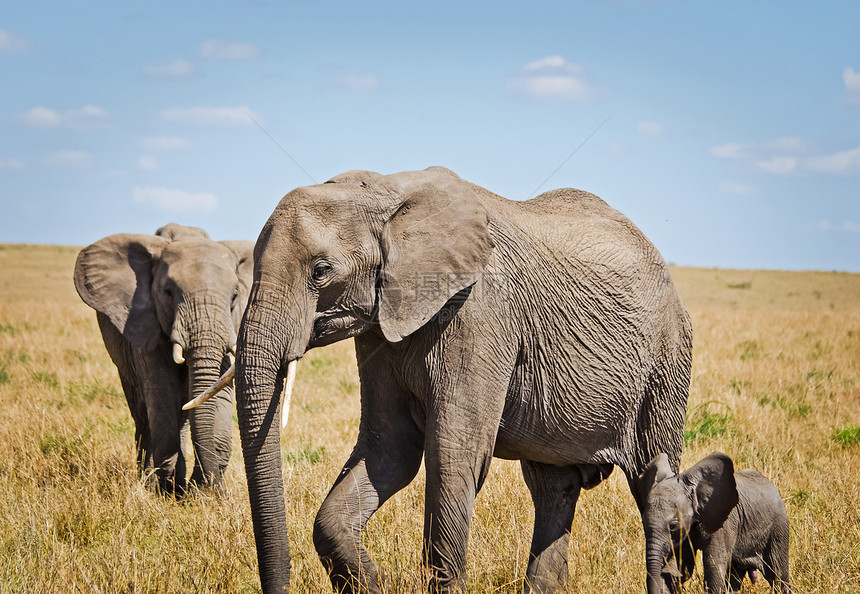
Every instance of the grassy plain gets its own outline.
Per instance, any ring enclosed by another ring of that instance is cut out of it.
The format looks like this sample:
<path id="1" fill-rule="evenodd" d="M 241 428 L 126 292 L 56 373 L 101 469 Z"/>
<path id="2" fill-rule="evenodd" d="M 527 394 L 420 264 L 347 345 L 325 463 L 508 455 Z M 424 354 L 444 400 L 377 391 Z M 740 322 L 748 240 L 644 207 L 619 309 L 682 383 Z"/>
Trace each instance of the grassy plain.
<path id="1" fill-rule="evenodd" d="M 259 589 L 252 527 L 237 430 L 225 498 L 193 497 L 177 504 L 144 490 L 134 467 L 134 429 L 115 370 L 102 345 L 94 313 L 77 298 L 71 278 L 76 248 L 2 245 L 0 253 L 0 592 L 247 592 Z M 771 272 L 673 268 L 672 273 L 693 318 L 695 351 L 683 467 L 718 449 L 732 455 L 738 467 L 757 467 L 775 483 L 786 502 L 791 522 L 791 568 L 796 592 L 837 593 L 860 591 L 860 275 L 820 272 Z M 299 369 L 290 426 L 281 434 L 295 592 L 327 592 L 328 581 L 311 543 L 311 525 L 317 509 L 352 448 L 359 424 L 358 382 L 351 342 L 311 352 Z M 644 591 L 644 539 L 635 506 L 620 471 L 581 497 L 571 539 L 570 591 L 623 593 Z M 531 503 L 516 463 L 496 460 L 475 507 L 468 564 L 470 592 L 518 592 L 522 588 L 532 525 Z M 423 474 L 385 505 L 370 522 L 364 538 L 371 553 L 390 573 L 394 592 L 416 592 L 423 581 L 420 560 L 424 479 Z M 701 569 L 684 591 L 701 593 Z M 769 592 L 763 581 L 746 592 Z"/>

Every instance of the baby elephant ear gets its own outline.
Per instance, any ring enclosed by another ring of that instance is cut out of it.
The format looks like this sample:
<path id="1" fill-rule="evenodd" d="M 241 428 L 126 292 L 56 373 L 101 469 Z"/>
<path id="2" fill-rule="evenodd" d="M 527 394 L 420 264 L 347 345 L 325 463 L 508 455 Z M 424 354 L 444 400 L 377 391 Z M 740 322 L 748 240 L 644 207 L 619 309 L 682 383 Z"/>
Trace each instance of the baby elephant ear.
<path id="1" fill-rule="evenodd" d="M 704 527 L 707 532 L 714 532 L 720 528 L 739 501 L 733 463 L 730 457 L 720 452 L 714 452 L 681 474 L 681 477 L 686 484 L 693 487 L 694 499 L 694 518 Z"/>
<path id="2" fill-rule="evenodd" d="M 382 247 L 384 262 L 378 287 L 378 319 L 385 338 L 392 342 L 398 342 L 428 322 L 455 294 L 477 282 L 492 253 L 494 244 L 490 236 L 488 213 L 468 186 L 453 180 L 445 184 L 428 184 L 410 194 L 383 228 Z"/>
<path id="3" fill-rule="evenodd" d="M 649 463 L 638 477 L 637 483 L 638 489 L 638 497 L 640 509 L 644 509 L 649 494 L 654 485 L 668 478 L 674 476 L 667 454 L 661 452 Z"/>
<path id="4" fill-rule="evenodd" d="M 168 240 L 152 235 L 133 234 L 115 234 L 98 241 L 83 249 L 79 254 L 75 265 L 74 278 L 76 289 L 85 303 L 108 317 L 114 325 L 133 346 L 149 350 L 157 345 L 161 332 L 152 295 L 152 274 L 153 260 Z"/>

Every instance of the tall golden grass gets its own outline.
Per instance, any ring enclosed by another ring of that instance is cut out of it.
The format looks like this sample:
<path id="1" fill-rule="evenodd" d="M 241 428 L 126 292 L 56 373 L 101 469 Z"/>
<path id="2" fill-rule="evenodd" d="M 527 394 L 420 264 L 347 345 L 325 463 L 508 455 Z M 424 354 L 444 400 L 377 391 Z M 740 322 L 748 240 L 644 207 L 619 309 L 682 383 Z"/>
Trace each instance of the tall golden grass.
<path id="1" fill-rule="evenodd" d="M 0 253 L 0 592 L 242 592 L 259 590 L 253 535 L 238 436 L 227 476 L 227 496 L 222 499 L 200 496 L 177 503 L 147 492 L 136 472 L 133 445 L 134 429 L 115 370 L 102 345 L 94 314 L 75 294 L 71 276 L 77 249 L 65 247 L 2 245 Z M 791 522 L 791 571 L 796 592 L 860 592 L 860 275 L 818 272 L 731 271 L 673 268 L 672 272 L 693 318 L 695 350 L 683 467 L 718 449 L 730 454 L 739 467 L 757 467 L 775 483 L 786 502 Z M 310 540 L 314 515 L 354 444 L 359 418 L 358 383 L 351 343 L 342 343 L 310 352 L 299 369 L 290 426 L 281 434 L 295 592 L 327 592 L 330 586 Z M 581 497 L 570 543 L 570 589 L 574 592 L 644 592 L 644 539 L 635 506 L 620 472 Z M 533 509 L 516 463 L 496 460 L 475 507 L 468 563 L 468 592 L 520 592 L 529 548 Z M 364 538 L 369 551 L 389 572 L 393 592 L 415 592 L 424 582 L 420 562 L 424 478 L 421 472 L 414 482 L 391 500 L 371 519 Z M 701 569 L 684 591 L 702 592 Z M 768 592 L 762 581 L 747 592 Z"/>

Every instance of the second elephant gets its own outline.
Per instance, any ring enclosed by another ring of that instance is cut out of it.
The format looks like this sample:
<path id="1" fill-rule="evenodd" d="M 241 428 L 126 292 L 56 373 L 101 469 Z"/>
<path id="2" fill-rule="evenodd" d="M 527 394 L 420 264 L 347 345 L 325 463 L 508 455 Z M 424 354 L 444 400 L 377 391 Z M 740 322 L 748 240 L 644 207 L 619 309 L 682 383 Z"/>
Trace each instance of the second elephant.
<path id="1" fill-rule="evenodd" d="M 182 432 L 190 424 L 195 460 L 191 481 L 199 486 L 220 489 L 223 472 L 231 455 L 233 395 L 231 387 L 189 414 L 181 411 L 181 405 L 207 388 L 229 364 L 230 353 L 236 341 L 237 329 L 247 300 L 253 267 L 253 241 L 212 241 L 204 230 L 172 223 L 158 230 L 156 235 L 120 234 L 108 236 L 83 249 L 77 259 L 74 277 L 76 288 L 83 301 L 96 310 L 98 322 L 107 350 L 117 368 L 135 425 L 139 467 L 144 474 L 152 472 L 160 490 L 181 495 L 186 490 L 186 457 L 188 445 L 183 443 Z"/>

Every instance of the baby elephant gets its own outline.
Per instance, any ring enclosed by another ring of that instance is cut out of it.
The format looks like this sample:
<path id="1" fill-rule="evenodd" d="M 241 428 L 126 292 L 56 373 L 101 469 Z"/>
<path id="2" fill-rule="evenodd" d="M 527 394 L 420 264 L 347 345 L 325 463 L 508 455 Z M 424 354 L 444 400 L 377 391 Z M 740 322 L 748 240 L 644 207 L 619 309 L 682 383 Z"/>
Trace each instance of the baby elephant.
<path id="1" fill-rule="evenodd" d="M 690 549 L 681 545 L 687 537 L 695 551 L 702 550 L 705 588 L 709 594 L 738 590 L 745 575 L 755 582 L 761 571 L 775 592 L 790 593 L 788 556 L 789 550 L 789 523 L 785 507 L 775 486 L 756 470 L 748 469 L 735 472 L 732 460 L 724 453 L 714 452 L 678 476 L 673 473 L 666 454 L 661 453 L 654 458 L 639 477 L 639 487 L 644 505 L 643 520 L 646 536 L 646 554 L 649 594 L 679 591 L 680 583 L 692 575 L 695 559 L 677 559 L 678 552 Z"/>

